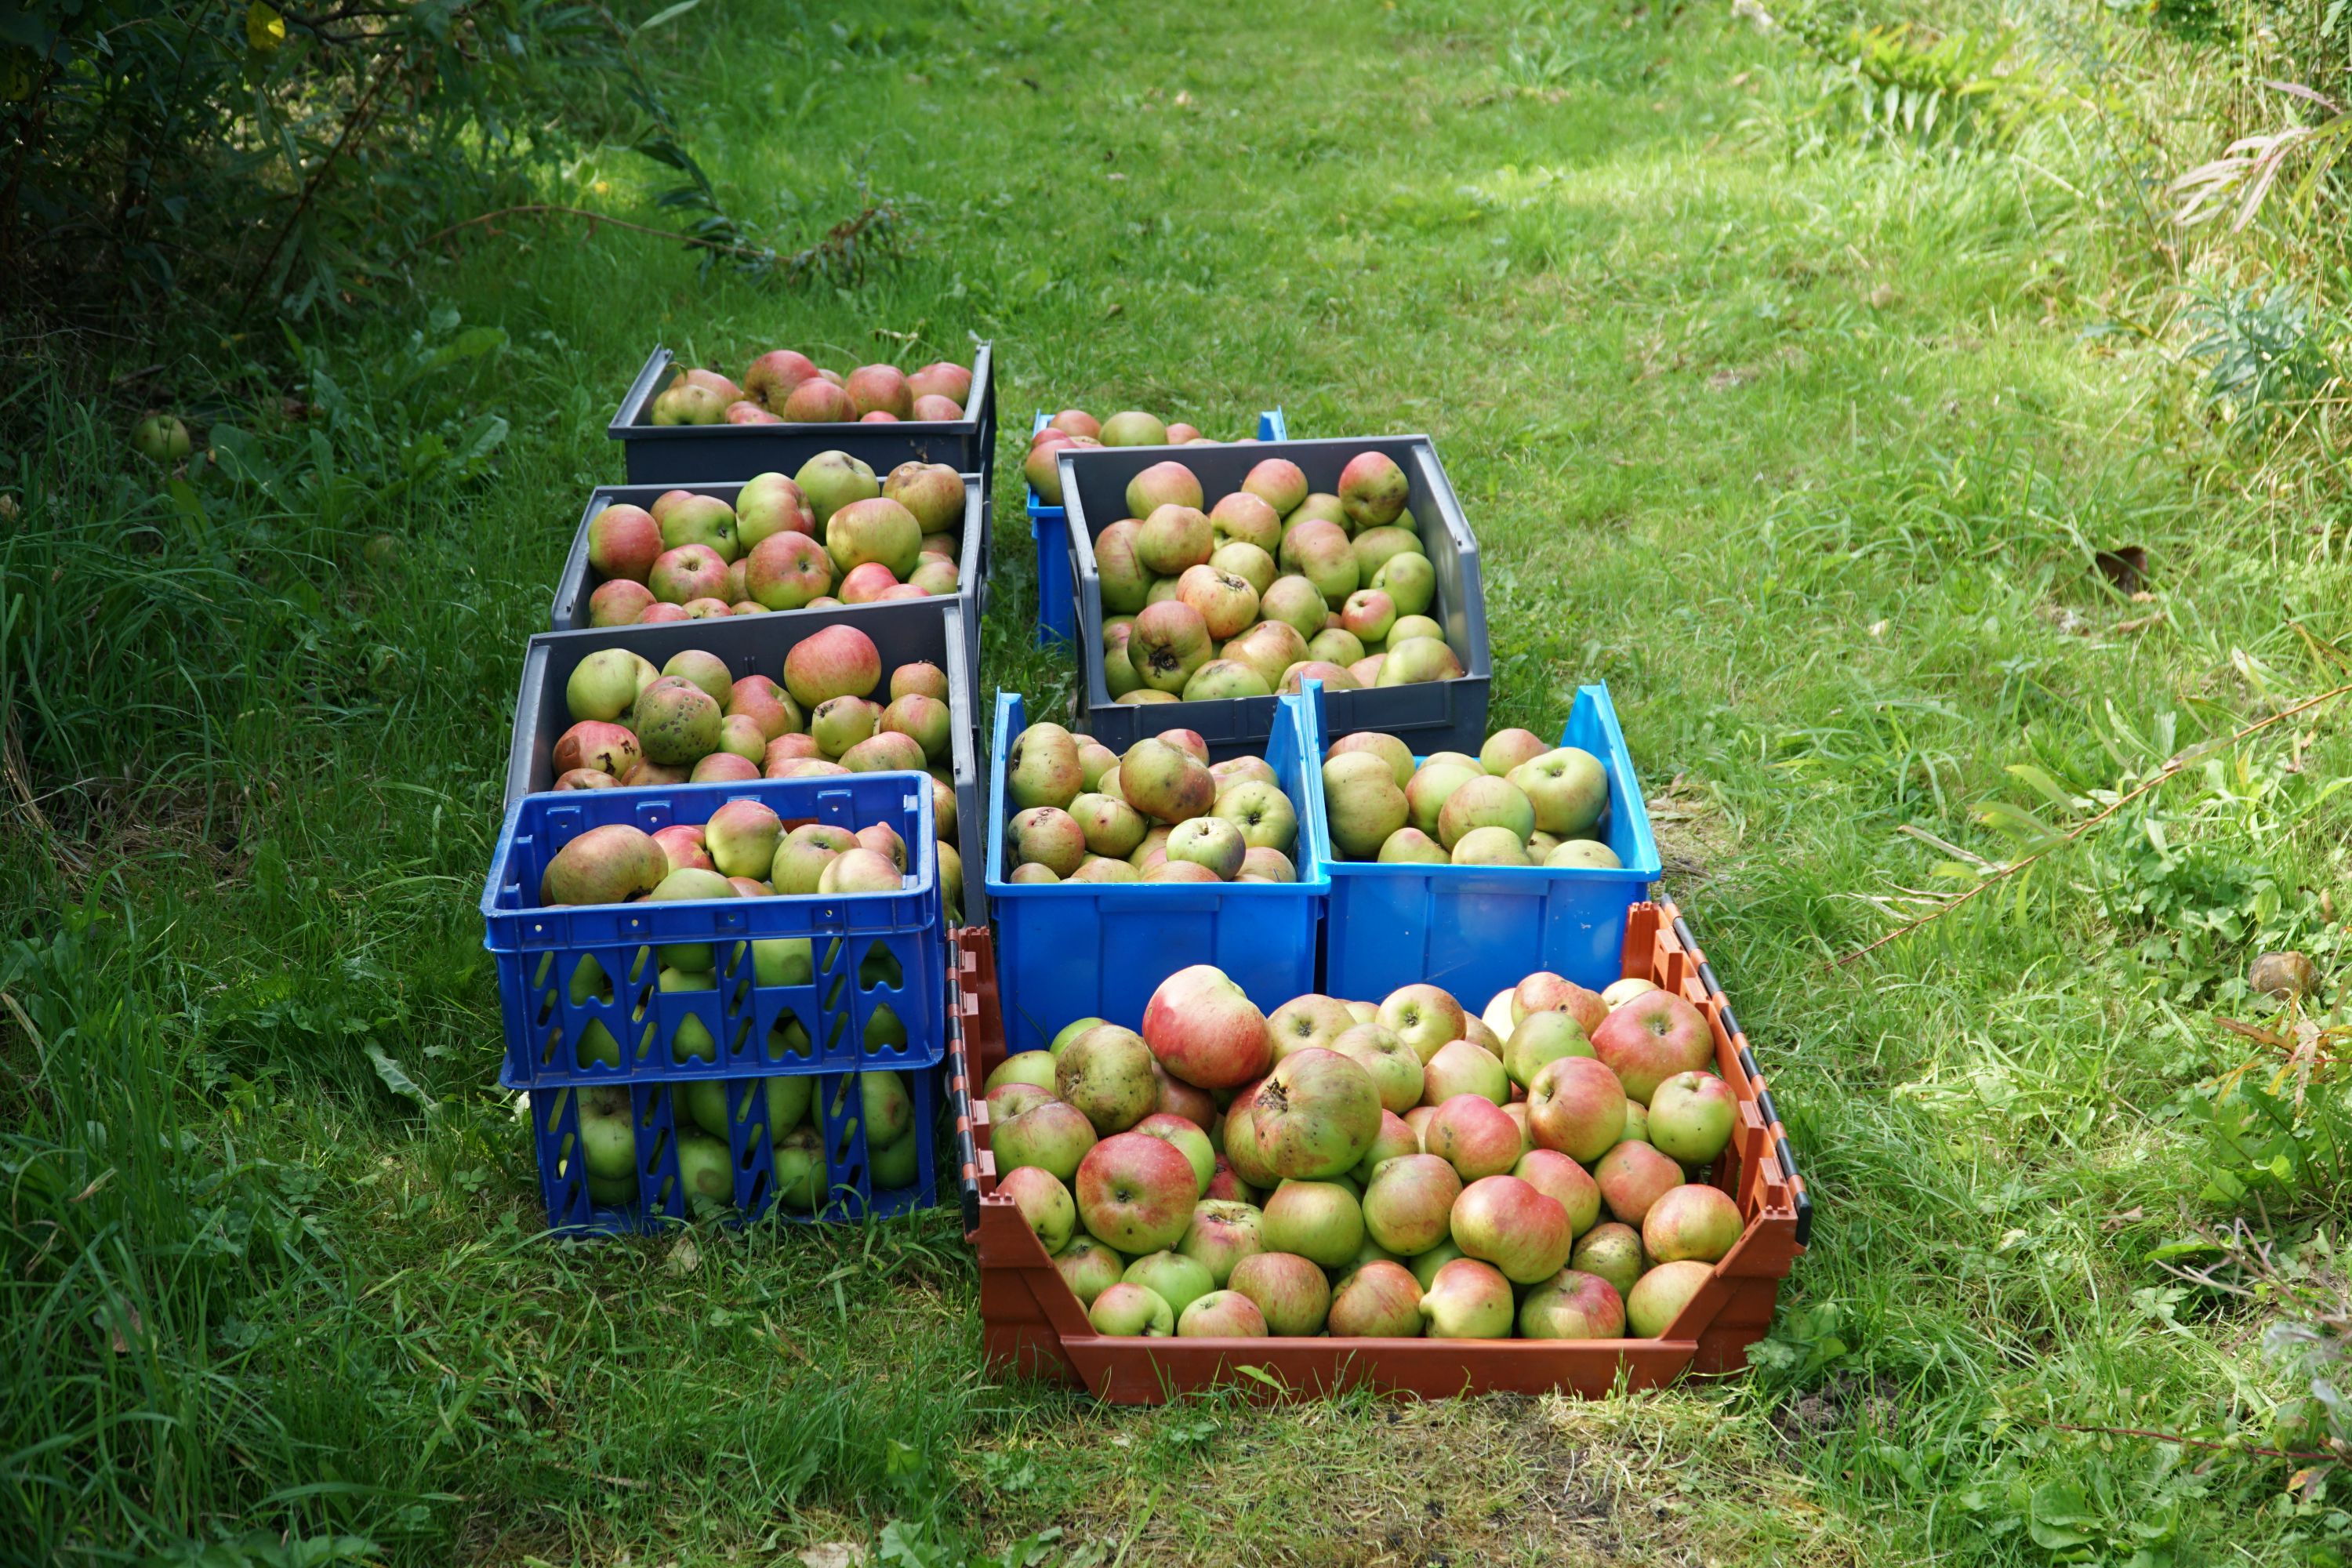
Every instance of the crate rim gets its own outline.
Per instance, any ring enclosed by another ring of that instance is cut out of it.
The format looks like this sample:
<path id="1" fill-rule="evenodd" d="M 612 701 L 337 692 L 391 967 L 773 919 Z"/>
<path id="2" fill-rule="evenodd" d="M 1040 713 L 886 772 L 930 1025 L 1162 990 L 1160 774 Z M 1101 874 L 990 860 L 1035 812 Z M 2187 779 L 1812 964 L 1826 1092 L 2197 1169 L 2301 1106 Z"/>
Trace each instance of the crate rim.
<path id="1" fill-rule="evenodd" d="M 720 806 L 739 797 L 771 804 L 751 791 L 756 786 L 821 784 L 842 777 L 901 781 L 917 802 L 919 822 L 931 827 L 923 855 L 911 854 L 899 889 L 869 893 L 768 894 L 759 898 L 667 900 L 659 908 L 686 913 L 712 913 L 741 910 L 771 900 L 824 900 L 837 903 L 863 899 L 921 897 L 938 887 L 936 837 L 931 807 L 931 774 L 907 769 L 803 779 L 761 779 L 645 786 L 629 792 L 640 795 L 652 792 L 713 798 Z M 591 792 L 545 791 L 519 795 L 505 812 L 479 909 L 486 923 L 485 947 L 495 952 L 516 952 L 581 945 L 575 939 L 524 940 L 515 948 L 495 945 L 496 927 L 502 922 L 527 922 L 534 912 L 624 910 L 644 901 L 585 905 L 531 905 L 517 909 L 499 909 L 498 902 L 520 818 L 531 803 Z M 694 939 L 647 936 L 643 940 L 657 944 Z M 761 940 L 745 933 L 740 940 Z"/>
<path id="2" fill-rule="evenodd" d="M 1577 879 L 1605 884 L 1657 881 L 1664 868 L 1646 807 L 1605 681 L 1579 685 L 1577 695 L 1593 698 L 1608 737 L 1615 742 L 1609 756 L 1601 759 L 1614 785 L 1633 807 L 1631 823 L 1641 858 L 1618 868 L 1524 866 L 1470 866 L 1383 862 L 1333 856 L 1329 866 L 1336 876 L 1409 879 L 1454 871 L 1455 883 L 1495 877 L 1506 882 L 1533 882 L 1573 875 Z M 1333 741 L 1324 721 L 1323 682 L 1310 679 L 1301 683 L 1315 725 L 1315 738 L 1328 747 Z M 1386 732 L 1374 724 L 1349 733 Z M 1425 755 L 1415 753 L 1416 765 L 1425 762 Z"/>
<path id="3" fill-rule="evenodd" d="M 623 627 L 561 624 L 567 607 L 576 614 L 594 589 L 589 580 L 596 572 L 587 556 L 589 529 L 597 516 L 615 504 L 632 504 L 617 499 L 626 491 L 684 489 L 698 495 L 730 488 L 739 492 L 751 479 L 706 479 L 679 484 L 620 482 L 595 485 L 590 491 L 551 596 L 547 631 L 614 631 Z M 986 476 L 976 472 L 958 470 L 966 493 L 957 563 L 961 577 L 957 590 L 950 594 L 926 595 L 927 599 L 970 603 L 975 627 L 984 617 L 983 598 L 991 521 Z M 762 610 L 760 616 L 731 617 L 751 621 L 771 616 L 795 616 L 810 610 L 864 609 L 875 601 L 819 606 L 804 605 L 786 610 Z"/>
<path id="4" fill-rule="evenodd" d="M 1673 932 L 1706 994 L 1717 1002 L 1720 1021 L 1767 1131 L 1764 1154 L 1780 1166 L 1788 1205 L 1775 1206 L 1759 1195 L 1758 1215 L 1742 1227 L 1741 1244 L 1767 1219 L 1791 1224 L 1796 1256 L 1808 1249 L 1815 1209 L 1749 1045 L 1680 910 L 1668 899 L 1636 903 Z M 977 1245 L 982 1203 L 981 1158 L 972 1115 L 977 1080 L 967 1019 L 977 1015 L 977 1005 L 966 1006 L 965 958 L 987 940 L 985 930 L 966 927 L 950 930 L 946 1055 L 949 1108 L 955 1132 L 960 1208 L 968 1241 Z M 1348 1347 L 1333 1353 L 1342 1368 L 1351 1352 L 1376 1352 L 1447 1342 L 1530 1360 L 1565 1346 L 1625 1357 L 1643 1348 L 1696 1355 L 1699 1337 L 1563 1341 L 1512 1338 L 1438 1342 L 1424 1338 L 1270 1336 L 1261 1337 L 1213 1337 L 1182 1342 L 1200 1358 L 1221 1352 L 1242 1362 L 1265 1355 L 1270 1347 Z M 1060 1344 L 1087 1348 L 1133 1345 L 1137 1336 L 1055 1334 Z"/>
<path id="5" fill-rule="evenodd" d="M 1456 649 L 1464 673 L 1449 681 L 1425 683 L 1442 687 L 1459 681 L 1492 681 L 1491 639 L 1486 619 L 1481 552 L 1433 437 L 1424 433 L 1290 438 L 1255 445 L 1335 450 L 1376 443 L 1403 443 L 1412 447 L 1438 504 L 1436 509 L 1457 557 L 1480 577 L 1479 589 L 1464 606 L 1465 649 Z M 1077 496 L 1076 463 L 1100 463 L 1134 451 L 1184 451 L 1186 447 L 1063 448 L 1055 452 L 1066 498 L 1064 524 L 1076 558 L 1074 634 L 1087 710 L 1118 705 L 1108 690 L 1101 649 L 1086 647 L 1089 611 L 1097 628 L 1109 618 L 1102 607 L 1099 568 L 1093 551 L 1093 535 Z M 1250 702 L 1262 698 L 1192 699 L 1196 701 Z"/>
<path id="6" fill-rule="evenodd" d="M 1319 846 L 1323 826 L 1319 761 L 1309 754 L 1301 777 L 1311 805 L 1292 807 L 1298 817 L 1298 839 L 1311 849 L 1313 873 L 1288 883 L 1213 883 L 1079 882 L 1066 879 L 1055 883 L 1015 883 L 1003 870 L 1009 812 L 991 809 L 989 826 L 989 865 L 984 883 L 992 906 L 997 898 L 1100 898 L 1108 889 L 1131 888 L 1160 889 L 1165 897 L 1209 895 L 1249 900 L 1296 899 L 1301 890 L 1328 894 L 1330 886 L 1329 858 Z M 1014 709 L 1026 709 L 1023 694 L 997 689 L 991 744 L 988 800 L 997 805 L 1010 805 L 1001 789 L 1012 737 L 1031 726 L 1024 719 L 1015 730 L 1012 725 Z M 1286 713 L 1299 731 L 1303 748 L 1311 753 L 1313 738 L 1301 698 L 1283 693 L 1277 710 L 1277 726 Z M 1307 811 L 1315 810 L 1315 833 L 1311 837 Z M 1274 743 L 1271 731 L 1266 744 Z"/>
<path id="7" fill-rule="evenodd" d="M 676 352 L 657 341 L 628 388 L 605 429 L 608 440 L 668 440 L 682 437 L 709 437 L 735 430 L 777 434 L 856 428 L 860 422 L 779 422 L 774 424 L 658 426 L 638 416 L 649 416 L 651 400 L 666 384 L 666 374 L 676 362 Z M 989 421 L 982 413 L 993 390 L 992 339 L 973 339 L 972 384 L 964 418 L 953 421 L 889 421 L 892 431 L 917 437 L 977 435 Z"/>

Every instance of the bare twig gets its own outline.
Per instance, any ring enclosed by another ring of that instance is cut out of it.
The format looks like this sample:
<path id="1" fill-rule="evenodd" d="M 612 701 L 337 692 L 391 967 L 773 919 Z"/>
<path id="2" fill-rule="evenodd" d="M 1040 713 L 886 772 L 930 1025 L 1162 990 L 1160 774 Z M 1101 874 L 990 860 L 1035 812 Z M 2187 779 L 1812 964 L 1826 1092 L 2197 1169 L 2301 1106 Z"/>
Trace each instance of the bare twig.
<path id="1" fill-rule="evenodd" d="M 336 141 L 306 184 L 295 205 L 257 271 L 240 307 L 240 314 L 249 311 L 267 281 L 278 258 L 329 174 L 347 146 L 373 114 L 378 93 L 397 73 L 396 66 L 389 62 L 368 86 Z"/>
<path id="2" fill-rule="evenodd" d="M 542 216 L 570 216 L 584 220 L 592 226 L 607 226 L 631 232 L 660 237 L 724 254 L 768 258 L 770 251 L 722 242 L 627 221 L 591 210 L 554 204 L 532 203 L 499 208 L 454 224 L 426 237 L 419 247 L 429 246 L 467 227 L 491 224 L 503 217 Z"/>
<path id="3" fill-rule="evenodd" d="M 2077 1433 L 2137 1437 L 2204 1449 L 2276 1458 L 2347 1463 L 2345 1455 L 2325 1451 L 2284 1450 L 2262 1447 L 2243 1446 L 2195 1438 L 2184 1435 L 2151 1429 L 2079 1425 L 2027 1417 L 2051 1428 Z"/>
<path id="4" fill-rule="evenodd" d="M 2289 718 L 2352 692 L 2351 683 L 2305 700 L 2242 729 L 2223 740 L 2189 748 L 2168 760 L 2149 779 L 2079 824 L 2053 842 L 1990 873 L 1981 881 L 1926 914 L 1908 921 L 1875 940 L 1832 961 L 1831 967 L 1843 967 L 1952 911 L 2001 881 L 2082 837 L 2130 803 L 2151 792 L 2210 752 L 2231 746 Z"/>

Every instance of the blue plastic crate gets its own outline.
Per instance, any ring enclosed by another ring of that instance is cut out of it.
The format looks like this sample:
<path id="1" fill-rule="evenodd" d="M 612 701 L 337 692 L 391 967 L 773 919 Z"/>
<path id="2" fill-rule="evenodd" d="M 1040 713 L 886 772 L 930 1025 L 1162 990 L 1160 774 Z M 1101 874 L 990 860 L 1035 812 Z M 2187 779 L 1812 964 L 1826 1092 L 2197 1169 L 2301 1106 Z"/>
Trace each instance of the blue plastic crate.
<path id="1" fill-rule="evenodd" d="M 763 1088 L 756 1079 L 731 1080 L 727 1085 L 734 1208 L 741 1223 L 772 1215 L 793 1221 L 853 1221 L 907 1213 L 937 1202 L 937 1137 L 941 1092 L 936 1068 L 905 1073 L 913 1115 L 917 1172 L 913 1184 L 886 1188 L 875 1184 L 855 1075 L 821 1075 L 804 1125 L 822 1132 L 827 1200 L 813 1212 L 781 1205 Z M 678 1086 L 666 1080 L 640 1080 L 626 1086 L 636 1140 L 638 1188 L 631 1202 L 602 1203 L 591 1193 L 583 1163 L 572 1156 L 580 1147 L 580 1087 L 562 1086 L 531 1091 L 528 1107 L 550 1230 L 573 1234 L 635 1234 L 685 1221 L 692 1213 L 679 1173 L 677 1131 L 680 1120 L 692 1121 L 677 1100 Z"/>
<path id="2" fill-rule="evenodd" d="M 1559 741 L 1599 756 L 1608 773 L 1611 795 L 1603 837 L 1623 864 L 1620 869 L 1434 866 L 1329 859 L 1331 894 L 1324 940 L 1323 991 L 1339 997 L 1377 1001 L 1399 985 L 1425 981 L 1448 990 L 1473 1012 L 1483 1008 L 1494 994 L 1542 969 L 1597 990 L 1622 976 L 1626 911 L 1645 899 L 1662 867 L 1638 784 L 1605 683 L 1580 687 Z M 1306 682 L 1318 758 L 1340 736 L 1326 731 L 1320 681 Z"/>
<path id="3" fill-rule="evenodd" d="M 1024 498 L 1035 551 L 1038 599 L 1037 644 L 1071 642 L 1076 623 L 1076 595 L 1066 542 L 1066 509 L 1043 503 L 1034 489 L 1024 485 Z M 1260 414 L 1256 435 L 1260 441 L 1287 440 L 1286 418 L 1278 407 Z M 1041 409 L 1034 416 L 1032 434 L 1045 426 L 1051 416 Z"/>
<path id="4" fill-rule="evenodd" d="M 506 1082 L 516 1089 L 930 1067 L 944 1057 L 944 929 L 929 776 L 908 772 L 525 795 L 509 808 L 484 895 L 485 945 L 496 957 L 507 1040 Z M 543 871 L 560 847 L 584 830 L 618 822 L 649 832 L 677 823 L 698 824 L 734 799 L 760 800 L 790 825 L 816 820 L 852 828 L 887 823 L 906 843 L 909 869 L 898 891 L 544 908 L 537 902 Z M 656 946 L 715 942 L 719 948 L 711 988 L 662 990 Z M 809 939 L 812 977 L 806 984 L 757 984 L 751 941 Z M 886 1010 L 904 1031 L 904 1044 L 868 1045 L 867 1034 Z M 776 1026 L 796 1019 L 808 1037 L 805 1055 L 787 1047 Z M 589 1055 L 592 1025 L 610 1038 L 610 1063 Z M 690 1019 L 709 1037 L 707 1047 L 677 1037 Z"/>
<path id="5" fill-rule="evenodd" d="M 1293 884 L 1015 883 L 1009 880 L 1006 776 L 1010 746 L 1026 726 L 1021 697 L 999 691 L 992 755 L 988 891 L 996 933 L 999 992 L 1010 1050 L 1041 1048 L 1064 1025 L 1088 1016 L 1138 1028 L 1149 998 L 1162 980 L 1181 968 L 1207 963 L 1220 968 L 1266 1011 L 1314 987 L 1318 935 L 1330 882 L 1318 756 L 1303 700 L 1286 696 L 1263 752 L 1299 818 L 1294 858 L 1299 880 Z"/>

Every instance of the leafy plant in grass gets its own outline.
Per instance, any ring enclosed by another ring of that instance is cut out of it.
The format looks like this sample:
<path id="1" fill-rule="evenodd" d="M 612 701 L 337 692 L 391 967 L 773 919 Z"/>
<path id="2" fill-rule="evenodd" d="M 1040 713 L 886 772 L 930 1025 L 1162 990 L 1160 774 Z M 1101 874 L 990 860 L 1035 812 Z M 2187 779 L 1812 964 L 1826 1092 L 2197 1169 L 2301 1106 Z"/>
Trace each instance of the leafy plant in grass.
<path id="1" fill-rule="evenodd" d="M 2032 61 L 2020 53 L 2021 34 L 2014 26 L 1940 29 L 1913 21 L 1880 23 L 1855 16 L 1833 16 L 1825 9 L 1800 5 L 1785 19 L 1790 33 L 1823 61 L 1822 108 L 1849 113 L 1865 137 L 1925 145 L 1937 141 L 2003 142 L 2011 139 L 2027 121 L 2048 108 L 2056 95 Z"/>
<path id="2" fill-rule="evenodd" d="M 2305 406 L 2328 383 L 2332 375 L 2323 326 L 2305 291 L 2289 284 L 2264 289 L 2251 288 L 2209 295 L 2190 314 L 2198 333 L 2188 348 L 2189 358 L 2205 363 L 2204 389 L 2207 402 L 2225 426 L 2239 431 L 2261 433 Z"/>

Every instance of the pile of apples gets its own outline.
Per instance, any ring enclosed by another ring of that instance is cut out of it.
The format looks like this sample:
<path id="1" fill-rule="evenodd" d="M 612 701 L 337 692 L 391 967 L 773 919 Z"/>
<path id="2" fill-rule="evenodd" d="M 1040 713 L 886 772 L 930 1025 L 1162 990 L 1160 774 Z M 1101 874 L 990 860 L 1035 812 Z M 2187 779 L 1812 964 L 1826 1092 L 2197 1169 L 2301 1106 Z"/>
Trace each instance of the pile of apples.
<path id="1" fill-rule="evenodd" d="M 817 454 L 793 478 L 768 472 L 745 482 L 732 506 L 714 496 L 671 489 L 647 509 L 625 503 L 606 506 L 588 524 L 588 562 L 602 580 L 589 596 L 590 625 L 599 626 L 683 620 L 954 594 L 960 587 L 959 537 L 966 511 L 965 485 L 956 470 L 944 465 L 904 462 L 879 481 L 866 463 L 838 450 Z"/>
<path id="2" fill-rule="evenodd" d="M 778 813 L 755 799 L 726 801 L 701 825 L 678 824 L 650 834 L 623 823 L 593 826 L 562 845 L 541 875 L 541 907 L 898 892 L 906 876 L 907 847 L 894 828 L 877 822 L 853 832 L 834 824 L 804 823 L 787 828 Z M 753 984 L 770 988 L 814 985 L 814 952 L 808 938 L 776 938 L 729 944 L 670 942 L 638 950 L 631 962 L 630 985 L 640 986 L 649 963 L 663 993 L 719 990 L 719 946 L 727 946 L 728 995 L 747 1006 L 740 985 L 747 959 Z M 690 1015 L 679 1021 L 669 1044 L 674 1063 L 717 1062 L 717 1041 L 701 1019 Z M 613 981 L 593 953 L 581 957 L 567 982 L 573 1005 L 614 1002 Z M 620 1043 L 601 1019 L 590 1019 L 574 1043 L 577 1065 L 619 1067 Z M 810 1055 L 812 1041 L 803 1022 L 789 1011 L 780 1016 L 766 1042 L 772 1057 Z M 863 1037 L 868 1049 L 902 1048 L 908 1039 L 904 1024 L 885 1003 L 877 1006 Z M 896 961 L 879 946 L 861 963 L 861 984 L 888 984 Z M 649 1033 L 654 1026 L 642 1001 L 631 1019 Z M 941 844 L 942 867 L 953 850 Z"/>
<path id="3" fill-rule="evenodd" d="M 1344 737 L 1328 747 L 1323 767 L 1326 815 L 1332 843 L 1341 858 L 1394 863 L 1618 868 L 1622 862 L 1605 842 L 1591 837 L 1606 816 L 1611 795 L 1606 768 L 1600 759 L 1579 747 L 1553 745 L 1525 729 L 1506 729 L 1488 738 L 1477 757 L 1456 752 L 1438 752 L 1417 763 L 1405 742 L 1389 735 L 1362 731 Z"/>
<path id="4" fill-rule="evenodd" d="M 1219 445 L 1190 423 L 1163 421 L 1149 412 L 1126 410 L 1099 421 L 1081 408 L 1061 410 L 1033 434 L 1024 467 L 1024 477 L 1041 502 L 1056 507 L 1064 504 L 1055 449 L 1060 447 L 1110 447 L 1168 445 L 1176 446 Z"/>
<path id="5" fill-rule="evenodd" d="M 795 350 L 776 350 L 752 360 L 740 385 L 718 371 L 698 368 L 684 369 L 651 404 L 650 423 L 661 426 L 746 424 L 961 421 L 973 379 L 969 368 L 938 361 L 908 374 L 888 364 L 867 364 L 844 374 L 820 366 Z"/>
<path id="6" fill-rule="evenodd" d="M 1265 696 L 1318 678 L 1328 690 L 1394 686 L 1459 678 L 1465 670 L 1428 611 L 1435 596 L 1435 575 L 1405 504 L 1410 480 L 1394 461 L 1375 450 L 1358 454 L 1342 470 L 1337 493 L 1310 493 L 1303 471 L 1286 458 L 1267 458 L 1205 513 L 1201 481 L 1186 465 L 1171 460 L 1148 467 L 1130 480 L 1124 498 L 1129 516 L 1103 528 L 1093 542 L 1104 611 L 1104 680 L 1112 698 L 1128 704 Z"/>
<path id="7" fill-rule="evenodd" d="M 761 1079 L 774 1166 L 776 1201 L 789 1209 L 814 1214 L 830 1196 L 830 1179 L 821 1129 L 811 1118 L 817 1077 L 776 1075 Z M 695 1198 L 731 1205 L 734 1187 L 728 1133 L 728 1079 L 704 1079 L 680 1084 L 677 1093 L 676 1150 L 682 1186 Z M 601 1206 L 625 1206 L 637 1201 L 640 1181 L 630 1093 L 625 1087 L 595 1086 L 580 1091 L 582 1157 L 591 1198 Z M 871 1070 L 856 1074 L 860 1121 L 866 1132 L 869 1184 L 875 1190 L 909 1188 L 919 1178 L 919 1129 L 904 1073 Z M 850 1088 L 845 1081 L 837 1090 L 845 1099 Z"/>
<path id="8" fill-rule="evenodd" d="M 1703 1177 L 1726 1149 L 1738 1116 L 1736 1092 L 1714 1073 L 1714 1034 L 1698 1008 L 1643 979 L 1623 979 L 1599 994 L 1547 971 L 1529 975 L 1475 1016 L 1437 985 L 1408 984 L 1376 1005 L 1308 994 L 1265 1016 L 1223 972 L 1203 964 L 1179 971 L 1154 992 L 1136 1032 L 1091 1017 L 1063 1028 L 1048 1048 L 1009 1057 L 985 1084 L 999 1180 L 1104 1335 L 1289 1336 L 1610 1339 L 1662 1335 L 1744 1233 L 1738 1204 Z"/>
<path id="9" fill-rule="evenodd" d="M 1298 826 L 1296 809 L 1263 757 L 1240 757 L 1213 765 L 1202 736 L 1180 728 L 1138 741 L 1122 757 L 1087 735 L 1043 721 L 1025 728 L 1008 751 L 1006 795 L 1016 812 L 1010 821 L 1010 880 L 1014 883 L 1092 882 L 1297 882 L 1292 853 Z"/>
<path id="10" fill-rule="evenodd" d="M 552 744 L 551 763 L 557 790 L 787 778 L 901 770 L 929 773 L 944 887 L 961 888 L 961 860 L 950 844 L 958 826 L 951 757 L 952 712 L 945 671 L 925 660 L 901 665 L 887 676 L 887 704 L 874 697 L 884 679 L 878 648 L 863 630 L 838 625 L 821 629 L 786 652 L 782 685 L 761 674 L 735 678 L 725 660 L 702 650 L 683 650 L 660 667 L 626 647 L 602 648 L 584 657 L 567 679 L 565 695 L 572 723 Z"/>

